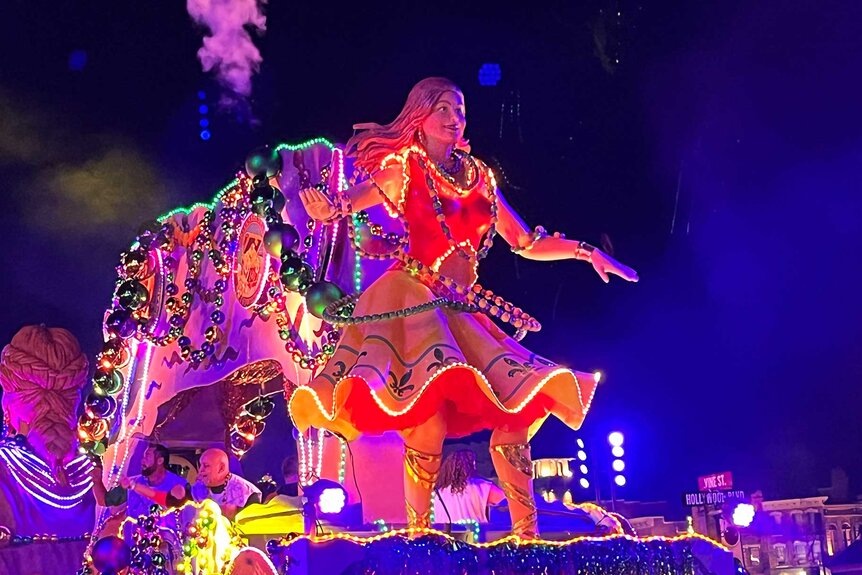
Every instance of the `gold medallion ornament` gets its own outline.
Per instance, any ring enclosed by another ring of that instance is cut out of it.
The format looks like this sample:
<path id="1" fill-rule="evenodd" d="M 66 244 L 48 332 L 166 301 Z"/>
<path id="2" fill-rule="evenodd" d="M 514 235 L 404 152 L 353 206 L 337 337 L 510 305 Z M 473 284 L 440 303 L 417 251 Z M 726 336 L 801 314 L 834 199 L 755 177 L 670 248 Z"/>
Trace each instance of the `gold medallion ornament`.
<path id="1" fill-rule="evenodd" d="M 269 258 L 263 241 L 266 230 L 264 220 L 253 214 L 247 217 L 242 226 L 238 239 L 234 277 L 234 282 L 236 297 L 240 304 L 246 308 L 253 306 L 261 297 L 266 282 L 269 265 Z"/>

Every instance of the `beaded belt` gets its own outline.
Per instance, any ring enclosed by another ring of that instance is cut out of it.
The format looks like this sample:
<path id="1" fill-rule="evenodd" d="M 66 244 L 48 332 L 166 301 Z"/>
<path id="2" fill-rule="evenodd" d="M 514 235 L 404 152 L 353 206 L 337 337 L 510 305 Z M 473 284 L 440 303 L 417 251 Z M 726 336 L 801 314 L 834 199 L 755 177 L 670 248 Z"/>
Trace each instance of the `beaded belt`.
<path id="1" fill-rule="evenodd" d="M 474 313 L 480 312 L 509 324 L 517 330 L 514 337 L 518 342 L 529 332 L 535 332 L 541 330 L 541 324 L 534 318 L 519 308 L 478 284 L 474 284 L 471 288 L 465 287 L 397 249 L 391 256 L 399 260 L 403 265 L 405 270 L 435 292 L 442 288 L 454 296 L 441 296 L 422 304 L 385 312 L 358 316 L 353 315 L 356 303 L 361 293 L 352 294 L 338 300 L 327 306 L 323 313 L 323 319 L 334 325 L 351 325 L 381 321 L 410 316 L 440 308 L 446 308 L 455 311 Z"/>

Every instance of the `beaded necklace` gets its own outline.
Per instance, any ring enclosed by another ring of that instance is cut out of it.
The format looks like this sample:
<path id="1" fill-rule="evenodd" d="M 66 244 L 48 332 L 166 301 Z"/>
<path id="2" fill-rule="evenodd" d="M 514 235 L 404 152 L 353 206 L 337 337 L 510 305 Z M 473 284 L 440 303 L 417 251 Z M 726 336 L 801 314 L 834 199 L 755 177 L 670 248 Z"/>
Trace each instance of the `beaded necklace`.
<path id="1" fill-rule="evenodd" d="M 436 166 L 446 175 L 453 178 L 461 169 L 463 165 L 463 160 L 462 156 L 453 151 L 449 158 L 454 162 L 453 168 L 449 169 L 445 166 L 443 162 L 435 162 Z M 469 176 L 467 179 L 469 180 Z"/>
<path id="2" fill-rule="evenodd" d="M 472 313 L 481 312 L 511 325 L 516 329 L 515 339 L 520 340 L 529 332 L 541 330 L 541 324 L 527 313 L 478 284 L 463 287 L 453 279 L 442 275 L 434 267 L 426 265 L 406 253 L 409 231 L 403 208 L 408 184 L 407 159 L 411 153 L 419 156 L 420 165 L 425 172 L 437 218 L 450 244 L 450 252 L 456 250 L 469 256 L 452 236 L 445 219 L 435 185 L 429 176 L 429 171 L 447 181 L 459 195 L 467 195 L 471 190 L 465 190 L 452 181 L 447 180 L 422 148 L 415 145 L 399 153 L 389 155 L 381 163 L 381 169 L 385 169 L 393 161 L 400 162 L 403 178 L 401 194 L 397 206 L 393 206 L 386 195 L 371 178 L 383 198 L 388 214 L 399 219 L 405 231 L 402 237 L 388 238 L 394 249 L 385 253 L 371 253 L 362 247 L 357 230 L 358 225 L 369 223 L 368 213 L 364 212 L 353 213 L 349 200 L 345 195 L 338 194 L 344 212 L 353 216 L 347 218 L 348 232 L 351 243 L 362 257 L 374 260 L 396 259 L 401 262 L 405 270 L 436 292 L 442 291 L 446 294 L 424 304 L 387 312 L 362 316 L 352 316 L 355 304 L 361 294 L 355 293 L 330 304 L 323 313 L 324 320 L 333 325 L 346 325 L 379 321 L 418 314 L 440 307 Z M 484 170 L 491 203 L 491 225 L 480 250 L 476 253 L 477 260 L 486 256 L 493 242 L 497 220 L 496 182 L 491 170 Z M 372 235 L 380 235 L 378 226 L 371 224 L 367 227 Z M 476 165 L 475 160 L 470 156 L 471 164 Z"/>
<path id="3" fill-rule="evenodd" d="M 437 190 L 432 173 L 433 169 L 429 169 L 429 165 L 433 166 L 433 163 L 427 162 L 427 154 L 419 153 L 418 163 L 425 173 L 426 181 L 437 220 L 451 248 L 466 260 L 471 260 L 471 254 L 463 248 L 462 244 L 456 241 L 452 235 L 451 230 L 446 221 L 442 203 Z M 486 186 L 491 204 L 491 224 L 484 238 L 481 249 L 476 252 L 477 260 L 485 259 L 493 244 L 493 240 L 496 233 L 496 226 L 498 218 L 495 185 L 492 175 L 486 174 Z M 455 187 L 458 194 L 457 184 L 449 178 L 451 185 Z"/>
<path id="4" fill-rule="evenodd" d="M 454 150 L 451 157 L 455 160 L 455 167 L 449 171 L 441 162 L 432 162 L 435 168 L 435 174 L 443 179 L 461 196 L 471 193 L 468 191 L 476 185 L 479 172 L 478 166 L 474 158 L 465 152 L 458 150 Z M 456 174 L 463 168 L 465 169 L 465 185 L 467 189 L 461 187 L 455 179 Z M 428 158 L 426 151 L 426 158 Z"/>
<path id="5" fill-rule="evenodd" d="M 535 318 L 477 283 L 469 287 L 460 285 L 453 279 L 443 275 L 415 258 L 408 255 L 403 249 L 407 242 L 401 243 L 390 252 L 379 254 L 368 252 L 361 245 L 356 229 L 359 224 L 368 224 L 368 214 L 360 211 L 348 219 L 348 234 L 351 242 L 362 257 L 374 260 L 396 259 L 400 261 L 406 271 L 417 278 L 436 293 L 442 292 L 446 294 L 424 304 L 377 314 L 353 316 L 355 304 L 361 294 L 355 293 L 347 296 L 329 305 L 323 313 L 324 320 L 333 325 L 350 325 L 392 319 L 398 317 L 406 317 L 441 307 L 472 313 L 481 312 L 511 325 L 517 330 L 513 338 L 519 341 L 529 332 L 540 331 L 541 325 Z M 349 200 L 344 199 L 347 210 L 350 211 Z"/>

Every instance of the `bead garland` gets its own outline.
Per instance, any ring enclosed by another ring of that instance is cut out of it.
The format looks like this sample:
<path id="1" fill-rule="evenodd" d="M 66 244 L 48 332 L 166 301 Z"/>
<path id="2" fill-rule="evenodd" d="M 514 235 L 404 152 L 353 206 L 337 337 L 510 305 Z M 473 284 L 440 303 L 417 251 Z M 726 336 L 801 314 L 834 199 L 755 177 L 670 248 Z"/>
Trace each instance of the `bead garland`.
<path id="1" fill-rule="evenodd" d="M 54 534 L 14 535 L 7 535 L 8 539 L 9 545 L 14 546 L 19 546 L 37 543 L 52 543 L 63 542 L 86 541 L 92 536 L 88 533 L 74 536 L 61 536 Z M 0 540 L 4 534 L 2 530 L 7 528 L 4 527 L 0 529 Z"/>
<path id="2" fill-rule="evenodd" d="M 450 228 L 446 223 L 441 201 L 434 181 L 435 177 L 449 185 L 456 194 L 463 197 L 470 194 L 471 190 L 463 188 L 450 176 L 438 167 L 422 147 L 414 145 L 399 153 L 389 154 L 381 163 L 381 170 L 388 168 L 394 162 L 400 163 L 402 173 L 402 183 L 397 208 L 391 207 L 391 202 L 372 178 L 372 182 L 384 197 L 384 206 L 391 217 L 399 217 L 403 225 L 404 204 L 406 200 L 409 177 L 407 163 L 410 156 L 415 155 L 425 175 L 428 188 L 437 220 L 450 246 L 454 247 L 461 257 L 469 260 L 472 256 L 460 247 L 452 236 Z M 473 175 L 468 177 L 468 188 L 474 188 L 480 172 L 484 174 L 486 187 L 491 205 L 491 224 L 480 249 L 476 254 L 478 260 L 484 259 L 493 244 L 498 218 L 498 208 L 496 194 L 496 182 L 492 171 L 487 168 L 483 171 L 479 170 L 475 159 L 465 153 L 458 152 L 468 159 L 472 166 Z"/>
<path id="3" fill-rule="evenodd" d="M 351 315 L 360 294 L 352 294 L 328 305 L 324 314 L 324 319 L 330 323 L 344 325 L 353 325 L 388 320 L 400 317 L 408 317 L 443 307 L 457 311 L 475 313 L 479 311 L 479 307 L 442 297 L 417 305 L 381 313 L 358 316 Z"/>
<path id="4" fill-rule="evenodd" d="M 415 276 L 433 291 L 442 289 L 458 297 L 442 296 L 420 305 L 393 311 L 356 318 L 350 317 L 359 294 L 348 296 L 330 304 L 324 313 L 324 320 L 335 325 L 344 325 L 404 317 L 442 307 L 475 313 L 474 309 L 512 325 L 516 330 L 515 339 L 519 341 L 530 331 L 540 331 L 541 324 L 524 311 L 478 284 L 468 287 L 462 286 L 454 280 L 443 275 L 397 248 L 387 254 L 375 254 L 362 250 L 355 238 L 355 224 L 368 222 L 368 218 L 366 212 L 360 212 L 349 220 L 348 233 L 352 241 L 363 254 L 371 259 L 398 259 L 406 270 Z"/>
<path id="5" fill-rule="evenodd" d="M 454 179 L 450 177 L 443 171 L 439 169 L 436 163 L 428 155 L 426 150 L 417 145 L 413 145 L 404 153 L 407 155 L 416 155 L 425 160 L 430 168 L 430 172 L 439 179 L 443 180 L 450 185 L 455 193 L 462 197 L 470 194 L 472 188 L 476 183 L 475 179 L 476 175 L 468 179 L 468 184 L 466 188 L 460 186 Z M 464 153 L 474 165 L 474 169 L 478 172 L 479 170 L 475 163 L 475 159 Z M 471 179 L 475 180 L 471 184 L 469 181 Z"/>
<path id="6" fill-rule="evenodd" d="M 156 346 L 162 347 L 177 343 L 180 352 L 174 358 L 196 366 L 215 353 L 224 336 L 221 325 L 228 319 L 222 309 L 231 271 L 234 267 L 239 231 L 243 222 L 252 212 L 264 219 L 268 227 L 283 223 L 281 212 L 284 206 L 284 196 L 268 182 L 282 170 L 281 151 L 301 152 L 315 145 L 323 145 L 333 152 L 333 161 L 320 169 L 321 181 L 316 187 L 327 194 L 333 178 L 339 194 L 346 186 L 342 152 L 320 137 L 296 146 L 286 144 L 254 151 L 234 179 L 218 191 L 211 203 L 199 203 L 167 212 L 145 227 L 121 258 L 115 295 L 104 326 L 108 338 L 98 356 L 98 366 L 93 382 L 95 391 L 85 402 L 85 410 L 78 423 L 79 451 L 101 457 L 110 443 L 122 443 L 126 436 L 125 412 L 128 405 L 131 382 L 124 381 L 134 373 L 129 361 L 138 342 L 148 345 L 145 365 Z M 261 285 L 261 293 L 269 287 L 269 300 L 252 311 L 265 320 L 273 314 L 287 353 L 301 368 L 314 370 L 325 364 L 334 352 L 340 333 L 336 326 L 326 325 L 316 334 L 322 344 L 320 350 L 312 353 L 287 316 L 285 294 L 278 273 L 268 265 L 268 283 Z M 316 245 L 322 246 L 332 232 L 333 242 L 337 235 L 337 223 L 331 230 L 324 224 L 312 221 L 299 258 L 308 268 L 321 270 L 326 251 L 318 248 L 316 262 L 309 261 Z M 203 340 L 197 345 L 185 331 L 197 299 L 214 306 L 207 311 L 212 324 L 202 329 Z M 210 287 L 202 284 L 203 265 L 209 259 L 216 279 Z M 357 252 L 354 273 L 354 287 L 361 289 L 361 256 Z M 181 256 L 188 260 L 188 272 L 183 282 L 176 282 Z M 184 222 L 198 210 L 203 211 L 200 219 L 190 231 Z M 190 239 L 181 255 L 173 256 L 178 243 L 183 236 Z M 158 273 L 154 285 L 144 282 L 154 273 Z M 120 469 L 124 467 L 130 451 L 127 447 Z M 139 416 L 142 411 L 144 398 L 141 394 L 138 406 Z M 154 296 L 166 298 L 163 306 Z"/>
<path id="7" fill-rule="evenodd" d="M 451 230 L 446 222 L 443 206 L 427 163 L 423 158 L 419 158 L 419 164 L 425 172 L 426 181 L 437 220 L 449 244 L 462 258 L 470 260 L 471 256 L 452 236 Z M 496 226 L 498 218 L 496 196 L 492 186 L 486 185 L 491 203 L 491 224 L 483 240 L 482 247 L 476 253 L 476 260 L 485 259 L 493 244 L 493 240 L 496 233 Z"/>
<path id="8" fill-rule="evenodd" d="M 269 278 L 271 284 L 268 293 L 272 301 L 260 307 L 259 312 L 264 319 L 274 312 L 279 332 L 279 336 L 285 343 L 285 349 L 301 368 L 314 370 L 324 365 L 335 351 L 335 346 L 341 337 L 337 328 L 331 326 L 325 327 L 323 333 L 319 336 L 324 343 L 319 351 L 313 354 L 302 350 L 305 346 L 298 332 L 292 325 L 287 316 L 285 294 L 282 283 L 276 273 L 271 270 Z M 299 258 L 313 270 L 315 276 L 319 275 L 323 265 L 325 256 L 324 243 L 328 233 L 327 227 L 324 223 L 310 220 L 305 224 L 309 234 L 303 240 L 304 251 L 299 254 Z M 321 182 L 313 187 L 327 195 L 330 187 L 328 182 L 332 169 L 330 165 L 324 165 L 320 171 Z M 317 261 L 314 265 L 309 260 L 316 244 L 317 248 Z M 333 239 L 337 231 L 337 222 L 333 228 Z M 355 273 L 361 282 L 361 270 Z M 339 172 L 339 175 L 343 175 L 343 170 Z"/>
<path id="9" fill-rule="evenodd" d="M 516 330 L 514 338 L 519 341 L 530 331 L 540 331 L 541 324 L 524 311 L 478 284 L 467 287 L 461 285 L 407 254 L 406 249 L 409 243 L 409 229 L 403 210 L 403 205 L 408 178 L 406 174 L 406 157 L 413 152 L 419 155 L 427 174 L 427 154 L 420 147 L 414 146 L 404 152 L 387 156 L 380 165 L 383 170 L 392 160 L 401 163 L 404 174 L 402 191 L 397 211 L 392 210 L 383 191 L 372 181 L 384 199 L 384 203 L 390 214 L 397 216 L 405 230 L 404 235 L 396 240 L 389 238 L 391 243 L 398 243 L 391 251 L 384 253 L 371 253 L 362 247 L 356 232 L 357 225 L 369 222 L 366 212 L 358 212 L 348 219 L 348 234 L 358 253 L 372 260 L 397 259 L 409 273 L 415 275 L 432 290 L 441 288 L 457 297 L 442 296 L 418 306 L 355 318 L 351 316 L 358 295 L 342 298 L 326 307 L 324 314 L 325 321 L 338 325 L 378 321 L 420 313 L 441 307 L 453 308 L 474 313 L 474 308 L 513 326 Z M 496 215 L 496 194 L 492 190 L 488 193 L 492 202 L 492 225 L 489 229 L 482 248 L 477 254 L 477 259 L 484 257 L 489 251 L 495 231 Z M 342 212 L 351 213 L 352 207 L 346 195 L 338 195 L 337 200 L 342 207 Z M 428 182 L 436 212 L 439 202 L 433 182 Z M 489 190 L 497 188 L 492 172 L 487 170 L 487 186 Z M 465 250 L 447 233 L 451 249 Z M 444 215 L 442 225 L 445 234 L 448 229 Z M 456 187 L 455 192 L 464 193 L 462 189 Z M 370 225 L 371 233 L 378 226 Z"/>

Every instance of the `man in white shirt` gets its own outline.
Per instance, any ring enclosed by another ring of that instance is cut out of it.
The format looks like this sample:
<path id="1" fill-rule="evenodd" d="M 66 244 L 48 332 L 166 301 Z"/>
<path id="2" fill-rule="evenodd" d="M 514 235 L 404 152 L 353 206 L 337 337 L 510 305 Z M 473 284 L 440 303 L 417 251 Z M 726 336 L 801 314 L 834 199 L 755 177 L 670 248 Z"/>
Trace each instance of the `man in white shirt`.
<path id="1" fill-rule="evenodd" d="M 197 481 L 192 488 L 192 495 L 195 501 L 199 502 L 208 499 L 215 501 L 219 506 L 223 515 L 232 521 L 238 511 L 251 504 L 261 502 L 261 491 L 252 483 L 236 475 L 229 473 L 229 459 L 227 453 L 220 449 L 214 448 L 205 451 L 200 458 Z"/>

